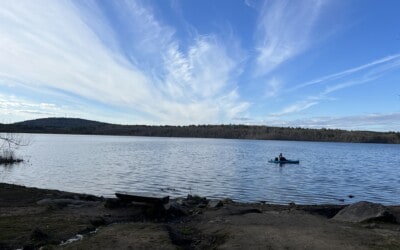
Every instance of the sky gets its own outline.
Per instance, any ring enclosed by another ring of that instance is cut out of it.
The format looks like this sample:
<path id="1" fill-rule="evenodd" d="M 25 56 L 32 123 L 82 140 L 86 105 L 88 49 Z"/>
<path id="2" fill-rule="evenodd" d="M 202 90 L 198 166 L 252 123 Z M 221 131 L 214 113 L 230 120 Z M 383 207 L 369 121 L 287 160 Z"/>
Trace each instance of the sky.
<path id="1" fill-rule="evenodd" d="M 114 1 L 92 0 L 2 0 L 0 7 L 0 124 L 47 117 L 73 117 L 122 124 L 175 125 L 204 124 L 237 124 L 381 131 L 400 131 L 400 0 L 266 0 L 148 0 L 144 1 L 124 0 Z"/>

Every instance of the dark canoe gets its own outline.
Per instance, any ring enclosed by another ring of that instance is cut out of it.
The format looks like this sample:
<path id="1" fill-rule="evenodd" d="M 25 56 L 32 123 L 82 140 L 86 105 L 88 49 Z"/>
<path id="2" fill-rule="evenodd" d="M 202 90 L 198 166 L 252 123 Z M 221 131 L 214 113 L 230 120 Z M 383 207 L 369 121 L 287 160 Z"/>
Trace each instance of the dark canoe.
<path id="1" fill-rule="evenodd" d="M 270 161 L 269 159 L 269 163 L 273 163 L 286 164 L 299 164 L 299 160 L 284 160 L 278 161 L 280 160 L 275 160 L 271 159 Z"/>
<path id="2" fill-rule="evenodd" d="M 165 196 L 157 194 L 151 193 L 128 192 L 127 192 L 116 192 L 115 195 L 121 200 L 127 202 L 139 202 L 155 204 L 167 204 L 169 201 L 169 196 Z"/>

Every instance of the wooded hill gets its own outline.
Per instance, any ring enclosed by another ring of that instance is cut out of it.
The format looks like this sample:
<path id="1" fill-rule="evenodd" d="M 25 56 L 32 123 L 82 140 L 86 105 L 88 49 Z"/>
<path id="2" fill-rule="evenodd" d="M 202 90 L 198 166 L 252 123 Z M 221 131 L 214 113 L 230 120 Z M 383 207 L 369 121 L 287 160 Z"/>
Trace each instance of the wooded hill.
<path id="1" fill-rule="evenodd" d="M 172 137 L 218 138 L 241 139 L 280 140 L 307 141 L 344 142 L 383 143 L 387 143 L 400 144 L 400 132 L 394 132 L 349 131 L 336 129 L 323 129 L 291 128 L 260 126 L 236 125 L 201 125 L 179 126 L 157 126 L 135 125 L 123 125 L 111 124 L 75 118 L 45 118 L 43 119 L 32 120 L 10 124 L 0 124 L 0 132 L 32 133 L 71 134 L 116 135 L 143 136 Z"/>

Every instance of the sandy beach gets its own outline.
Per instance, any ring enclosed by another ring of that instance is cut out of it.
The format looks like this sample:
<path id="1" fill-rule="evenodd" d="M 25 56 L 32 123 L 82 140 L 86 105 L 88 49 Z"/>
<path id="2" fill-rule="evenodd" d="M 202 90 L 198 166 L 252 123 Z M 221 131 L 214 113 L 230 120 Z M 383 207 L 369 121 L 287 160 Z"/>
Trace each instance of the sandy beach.
<path id="1" fill-rule="evenodd" d="M 51 190 L 32 188 L 8 184 L 0 184 L 0 249 L 157 249 L 400 249 L 400 206 L 385 207 L 391 216 L 389 221 L 380 218 L 359 222 L 342 221 L 332 218 L 346 205 L 276 205 L 257 203 L 238 203 L 229 199 L 219 200 L 209 200 L 203 197 L 193 196 L 172 200 L 161 210 L 147 204 L 126 203 L 116 199 L 104 198 L 86 194 L 80 194 Z"/>

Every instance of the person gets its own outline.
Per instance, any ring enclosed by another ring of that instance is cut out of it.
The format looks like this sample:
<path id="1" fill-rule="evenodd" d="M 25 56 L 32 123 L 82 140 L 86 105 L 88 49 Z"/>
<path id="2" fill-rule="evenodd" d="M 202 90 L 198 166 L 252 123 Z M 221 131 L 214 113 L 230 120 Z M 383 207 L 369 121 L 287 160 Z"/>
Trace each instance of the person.
<path id="1" fill-rule="evenodd" d="M 285 161 L 286 159 L 287 158 L 283 157 L 282 153 L 280 153 L 278 159 L 279 157 L 279 161 Z"/>

